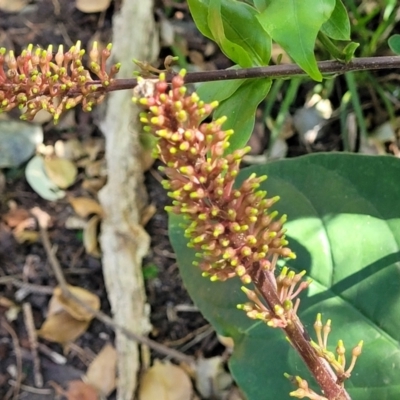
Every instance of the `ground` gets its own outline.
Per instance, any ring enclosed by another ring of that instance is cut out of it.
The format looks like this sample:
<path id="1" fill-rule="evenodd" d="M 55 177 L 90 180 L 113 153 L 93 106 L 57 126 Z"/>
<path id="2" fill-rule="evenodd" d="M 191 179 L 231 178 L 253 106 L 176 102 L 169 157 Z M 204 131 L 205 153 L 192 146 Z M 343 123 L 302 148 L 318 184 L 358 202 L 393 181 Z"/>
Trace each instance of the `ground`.
<path id="1" fill-rule="evenodd" d="M 70 380 L 80 377 L 107 340 L 111 342 L 115 333 L 110 327 L 95 319 L 84 334 L 78 338 L 66 356 L 66 364 L 56 364 L 43 354 L 48 350 L 61 355 L 63 351 L 60 345 L 41 340 L 40 356 L 45 387 L 44 392 L 34 390 L 33 362 L 24 314 L 19 312 L 14 320 L 5 312 L 13 307 L 7 301 L 20 305 L 25 302 L 31 305 L 35 327 L 39 328 L 45 319 L 51 290 L 56 286 L 56 280 L 40 240 L 18 243 L 11 229 L 15 226 L 10 220 L 10 209 L 16 208 L 26 211 L 38 206 L 51 217 L 48 233 L 51 244 L 57 248 L 56 253 L 68 283 L 88 290 L 99 297 L 101 311 L 109 315 L 110 311 L 103 280 L 100 258 L 86 253 L 81 231 L 66 228 L 66 224 L 75 213 L 67 198 L 56 201 L 48 201 L 39 196 L 25 180 L 24 165 L 14 168 L 5 168 L 0 174 L 0 284 L 0 398 L 11 399 L 13 394 L 11 382 L 15 377 L 16 354 L 21 355 L 24 378 L 19 398 L 54 398 L 48 382 L 54 381 L 63 386 Z M 191 345 L 194 333 L 204 331 L 208 324 L 194 307 L 181 281 L 174 254 L 168 239 L 167 218 L 164 207 L 169 201 L 160 183 L 161 177 L 155 164 L 144 174 L 150 204 L 154 205 L 155 212 L 145 226 L 151 238 L 151 248 L 144 262 L 147 296 L 151 309 L 150 317 L 153 327 L 150 337 L 159 342 L 182 350 L 187 354 L 200 354 L 206 357 L 222 354 L 224 349 L 213 332 Z M 97 13 L 84 13 L 76 9 L 73 0 L 34 0 L 19 11 L 12 13 L 0 12 L 0 45 L 19 53 L 29 43 L 43 47 L 49 44 L 64 44 L 68 47 L 80 39 L 84 48 L 94 40 L 106 43 L 111 39 L 112 15 L 119 2 L 114 2 L 106 11 Z M 165 25 L 159 67 L 174 45 L 175 52 L 181 52 L 194 69 L 226 68 L 231 64 L 217 49 L 215 45 L 201 36 L 190 19 L 185 2 L 172 5 L 166 1 L 157 5 L 157 19 Z M 83 143 L 103 140 L 93 116 L 78 109 L 69 114 L 70 119 L 56 128 L 51 121 L 43 124 L 45 145 L 53 145 L 59 140 L 77 139 Z M 314 142 L 303 141 L 290 127 L 284 140 L 287 145 L 286 156 L 295 156 L 315 151 L 339 151 L 344 149 L 337 119 L 333 118 L 329 128 Z M 254 156 L 262 154 L 268 145 L 268 137 L 261 108 L 251 142 Z M 80 167 L 77 182 L 67 190 L 70 197 L 89 195 L 82 187 L 84 167 Z M 304 105 L 304 100 L 311 87 L 306 83 L 301 88 L 289 111 L 293 114 Z M 344 81 L 337 80 L 332 97 L 333 107 L 337 109 Z M 168 31 L 172 24 L 179 37 L 174 43 L 169 43 Z M 377 108 L 365 93 L 365 110 L 373 111 Z M 103 151 L 101 147 L 94 157 L 97 162 L 102 160 Z M 370 117 L 371 126 L 383 123 Z M 272 109 L 272 114 L 277 115 L 279 110 Z M 26 282 L 35 286 L 28 289 Z M 360 147 L 358 138 L 355 146 Z"/>

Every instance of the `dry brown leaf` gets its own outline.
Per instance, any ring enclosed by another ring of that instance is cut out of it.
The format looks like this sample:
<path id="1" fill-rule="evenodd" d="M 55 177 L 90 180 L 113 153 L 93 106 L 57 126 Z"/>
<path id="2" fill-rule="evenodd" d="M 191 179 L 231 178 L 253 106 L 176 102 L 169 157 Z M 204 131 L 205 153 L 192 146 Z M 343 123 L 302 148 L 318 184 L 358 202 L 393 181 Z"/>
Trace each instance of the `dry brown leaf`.
<path id="1" fill-rule="evenodd" d="M 44 211 L 38 207 L 33 207 L 30 211 L 33 216 L 37 219 L 38 223 L 42 228 L 46 229 L 52 226 L 52 222 L 51 217 L 46 211 Z"/>
<path id="2" fill-rule="evenodd" d="M 31 217 L 29 211 L 26 210 L 22 208 L 14 208 L 16 209 L 12 209 L 8 212 L 2 216 L 2 218 L 9 227 L 13 228 L 17 227 L 20 223 L 27 219 Z"/>
<path id="3" fill-rule="evenodd" d="M 109 6 L 111 2 L 111 0 L 76 0 L 76 8 L 82 12 L 87 13 L 93 13 L 100 12 L 106 10 Z"/>
<path id="4" fill-rule="evenodd" d="M 94 215 L 88 222 L 83 232 L 83 242 L 85 249 L 86 253 L 93 256 L 98 258 L 102 255 L 99 247 L 98 236 L 98 229 L 101 219 L 99 215 Z"/>
<path id="5" fill-rule="evenodd" d="M 80 321 L 89 321 L 93 318 L 93 314 L 84 308 L 72 299 L 66 298 L 63 294 L 60 286 L 54 287 L 52 300 L 57 301 L 60 305 L 64 311 L 68 312 L 72 317 Z M 92 293 L 81 287 L 68 285 L 69 292 L 93 309 L 97 311 L 100 307 L 100 300 L 98 296 Z"/>
<path id="6" fill-rule="evenodd" d="M 74 341 L 81 335 L 86 331 L 91 321 L 79 321 L 71 316 L 70 314 L 65 311 L 62 311 L 58 313 L 48 316 L 37 333 L 41 337 L 47 340 L 59 343 L 63 345 Z"/>
<path id="7" fill-rule="evenodd" d="M 90 161 L 92 161 L 96 160 L 99 154 L 105 151 L 105 142 L 104 138 L 90 138 L 85 140 L 82 144 L 86 153 L 89 157 Z"/>
<path id="8" fill-rule="evenodd" d="M 74 161 L 82 157 L 86 154 L 84 149 L 81 143 L 78 139 L 74 138 L 75 139 L 70 139 L 65 141 L 59 140 L 56 142 L 54 147 L 55 153 L 58 157 Z"/>
<path id="9" fill-rule="evenodd" d="M 114 347 L 110 344 L 106 344 L 100 352 L 89 366 L 86 375 L 85 381 L 97 389 L 102 395 L 107 396 L 114 391 L 116 384 L 117 353 Z"/>
<path id="10" fill-rule="evenodd" d="M 85 172 L 88 177 L 104 177 L 107 175 L 107 171 L 105 159 L 100 159 L 102 160 L 92 161 L 87 164 L 85 168 Z"/>
<path id="11" fill-rule="evenodd" d="M 29 0 L 0 0 L 0 9 L 7 12 L 17 12 L 21 10 L 28 4 Z"/>
<path id="12" fill-rule="evenodd" d="M 92 214 L 96 214 L 102 216 L 103 216 L 103 210 L 99 203 L 95 200 L 89 198 L 83 197 L 78 197 L 74 198 L 70 197 L 69 201 L 74 210 L 76 214 L 83 218 L 85 218 Z"/>
<path id="13" fill-rule="evenodd" d="M 39 232 L 30 230 L 17 230 L 17 229 L 13 231 L 13 235 L 17 242 L 21 244 L 24 243 L 28 243 L 30 244 L 39 242 L 40 236 Z"/>
<path id="14" fill-rule="evenodd" d="M 50 158 L 44 158 L 44 164 L 45 172 L 52 182 L 56 184 L 60 189 L 66 189 L 74 183 L 77 176 L 77 168 L 74 163 L 67 159 L 55 157 Z"/>
<path id="15" fill-rule="evenodd" d="M 234 341 L 232 337 L 224 336 L 220 335 L 217 335 L 217 337 L 220 343 L 226 347 L 229 351 L 233 351 L 234 347 Z"/>
<path id="16" fill-rule="evenodd" d="M 139 390 L 139 400 L 153 400 L 157 399 L 170 400 L 190 400 L 192 396 L 192 385 L 189 377 L 181 368 L 168 362 L 165 363 L 155 360 L 154 366 L 144 373 L 141 380 Z"/>
<path id="17" fill-rule="evenodd" d="M 63 393 L 67 400 L 98 400 L 99 396 L 95 388 L 90 385 L 90 384 L 83 382 L 79 380 L 73 380 L 68 383 L 68 390 Z"/>
<path id="18" fill-rule="evenodd" d="M 200 394 L 205 398 L 209 398 L 214 396 L 217 398 L 223 398 L 223 393 L 232 383 L 232 378 L 230 374 L 225 371 L 224 366 L 225 361 L 223 357 L 219 356 L 210 358 L 206 359 L 201 357 L 196 360 L 196 375 L 195 379 L 196 387 Z"/>
<path id="19" fill-rule="evenodd" d="M 93 178 L 91 179 L 85 179 L 82 183 L 81 187 L 85 190 L 94 195 L 97 195 L 98 191 L 104 186 L 106 182 L 106 178 Z"/>

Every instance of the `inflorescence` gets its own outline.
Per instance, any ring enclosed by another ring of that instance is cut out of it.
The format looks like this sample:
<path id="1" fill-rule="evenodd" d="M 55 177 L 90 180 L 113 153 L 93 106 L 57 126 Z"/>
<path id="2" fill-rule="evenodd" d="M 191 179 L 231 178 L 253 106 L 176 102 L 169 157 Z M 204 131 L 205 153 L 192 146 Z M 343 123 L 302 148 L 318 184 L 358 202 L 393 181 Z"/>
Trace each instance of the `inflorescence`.
<path id="1" fill-rule="evenodd" d="M 13 51 L 7 52 L 5 48 L 0 48 L 0 112 L 6 112 L 18 106 L 23 112 L 21 118 L 27 120 L 32 120 L 39 110 L 46 110 L 52 114 L 56 123 L 63 111 L 72 108 L 81 103 L 84 111 L 91 111 L 93 106 L 100 103 L 104 99 L 105 90 L 111 83 L 120 66 L 119 64 L 113 65 L 107 73 L 106 62 L 110 55 L 111 43 L 100 52 L 95 41 L 89 55 L 89 70 L 84 67 L 82 61 L 85 51 L 80 48 L 80 40 L 65 53 L 62 44 L 58 49 L 57 53 L 53 55 L 53 49 L 50 45 L 47 50 L 40 48 L 35 49 L 31 44 L 16 58 Z"/>
<path id="2" fill-rule="evenodd" d="M 186 219 L 185 235 L 189 240 L 189 246 L 198 250 L 197 256 L 200 260 L 195 262 L 211 280 L 224 280 L 238 275 L 244 283 L 250 283 L 252 279 L 248 272 L 255 263 L 261 268 L 273 271 L 278 257 L 296 257 L 288 247 L 283 226 L 287 216 L 277 217 L 277 212 L 269 209 L 278 201 L 278 197 L 266 198 L 266 191 L 258 189 L 267 176 L 258 177 L 253 173 L 237 189 L 233 186 L 239 172 L 239 165 L 249 148 L 239 149 L 230 154 L 225 154 L 233 130 L 223 130 L 222 125 L 227 118 L 220 118 L 211 122 L 202 122 L 217 107 L 218 103 L 205 104 L 196 93 L 188 95 L 184 83 L 184 71 L 173 77 L 170 89 L 163 73 L 158 81 L 140 80 L 134 100 L 147 111 L 140 115 L 146 131 L 151 132 L 158 138 L 155 157 L 161 159 L 167 166 L 162 168 L 168 179 L 162 182 L 173 202 L 168 211 L 182 215 Z"/>

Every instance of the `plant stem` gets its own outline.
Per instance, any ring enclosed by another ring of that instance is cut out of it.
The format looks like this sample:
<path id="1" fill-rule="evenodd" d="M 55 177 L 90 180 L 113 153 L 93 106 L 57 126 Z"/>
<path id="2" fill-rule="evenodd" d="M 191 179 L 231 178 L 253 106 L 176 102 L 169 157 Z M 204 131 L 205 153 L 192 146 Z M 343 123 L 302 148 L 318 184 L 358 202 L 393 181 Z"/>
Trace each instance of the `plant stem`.
<path id="1" fill-rule="evenodd" d="M 218 70 L 199 72 L 190 72 L 185 75 L 185 83 L 231 80 L 237 79 L 272 78 L 276 79 L 281 78 L 292 78 L 296 76 L 304 76 L 308 75 L 296 64 L 284 64 L 278 65 L 238 69 Z M 343 74 L 350 71 L 358 71 L 388 69 L 400 68 L 400 56 L 387 56 L 385 57 L 374 57 L 356 58 L 346 64 L 336 61 L 323 61 L 318 63 L 319 70 L 324 74 Z M 133 89 L 137 84 L 137 79 L 115 79 L 106 90 L 111 91 L 127 89 Z M 172 72 L 167 75 L 167 81 L 170 81 L 174 75 Z M 91 85 L 98 84 L 95 80 Z"/>
<path id="2" fill-rule="evenodd" d="M 337 377 L 326 362 L 320 358 L 310 344 L 310 339 L 308 334 L 300 322 L 293 319 L 288 321 L 287 326 L 283 329 L 287 337 L 292 345 L 301 357 L 312 374 L 322 391 L 324 396 L 331 400 L 349 400 L 351 399 L 347 391 L 341 385 L 337 383 Z M 284 308 L 278 297 L 275 286 L 269 277 L 268 272 L 260 268 L 255 265 L 250 274 L 255 285 L 271 310 L 274 310 L 276 306 Z"/>

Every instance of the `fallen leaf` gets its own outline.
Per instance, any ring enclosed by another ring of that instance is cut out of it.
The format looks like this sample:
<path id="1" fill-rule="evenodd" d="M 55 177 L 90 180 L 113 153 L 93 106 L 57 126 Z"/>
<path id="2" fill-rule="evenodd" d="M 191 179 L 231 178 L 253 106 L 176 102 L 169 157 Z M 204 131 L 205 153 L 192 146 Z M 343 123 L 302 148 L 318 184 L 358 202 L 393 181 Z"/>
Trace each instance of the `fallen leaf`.
<path id="1" fill-rule="evenodd" d="M 229 351 L 233 351 L 234 347 L 234 341 L 232 338 L 232 337 L 227 336 L 217 335 L 218 341 L 228 349 Z"/>
<path id="2" fill-rule="evenodd" d="M 95 388 L 90 385 L 90 384 L 83 382 L 79 380 L 73 380 L 68 383 L 68 390 L 62 394 L 67 397 L 67 400 L 98 400 L 99 398 L 98 394 Z"/>
<path id="3" fill-rule="evenodd" d="M 0 0 L 0 9 L 7 12 L 17 12 L 21 10 L 28 4 L 29 0 Z"/>
<path id="4" fill-rule="evenodd" d="M 44 168 L 46 173 L 53 183 L 54 182 L 60 189 L 66 189 L 74 183 L 77 176 L 77 168 L 74 163 L 69 160 L 61 158 L 55 157 L 44 159 Z"/>
<path id="5" fill-rule="evenodd" d="M 31 217 L 30 213 L 26 209 L 20 208 L 14 208 L 16 209 L 12 209 L 2 216 L 2 218 L 9 227 L 13 228 L 17 227 L 20 223 L 27 219 Z"/>
<path id="6" fill-rule="evenodd" d="M 17 242 L 21 244 L 24 243 L 33 244 L 31 243 L 36 243 L 40 240 L 40 236 L 39 232 L 30 230 L 13 230 L 13 235 Z"/>
<path id="7" fill-rule="evenodd" d="M 105 159 L 100 159 L 102 160 L 92 161 L 87 164 L 85 168 L 85 172 L 88 177 L 105 177 L 107 174 L 106 164 Z"/>
<path id="8" fill-rule="evenodd" d="M 84 140 L 82 144 L 87 155 L 89 156 L 89 160 L 92 161 L 96 160 L 99 154 L 99 153 L 103 153 L 105 150 L 105 139 L 103 138 L 91 138 Z"/>
<path id="9" fill-rule="evenodd" d="M 1 137 L 0 156 L 0 168 L 17 167 L 26 161 L 35 153 L 36 146 L 43 142 L 43 131 L 40 126 L 20 121 L 13 121 L 0 121 L 0 133 Z M 15 0 L 11 0 L 12 4 Z M 0 1 L 0 9 L 1 7 L 1 0 Z"/>
<path id="10" fill-rule="evenodd" d="M 101 219 L 99 215 L 94 215 L 88 222 L 83 232 L 83 242 L 85 249 L 86 253 L 94 257 L 99 258 L 101 255 L 98 239 L 98 230 Z"/>
<path id="11" fill-rule="evenodd" d="M 48 316 L 37 333 L 41 337 L 47 340 L 59 343 L 63 345 L 74 341 L 86 331 L 91 321 L 80 321 L 71 316 L 69 313 L 63 310 L 63 311 Z"/>
<path id="12" fill-rule="evenodd" d="M 111 2 L 111 0 L 76 0 L 76 8 L 82 12 L 87 13 L 93 13 L 100 12 L 106 10 L 109 6 Z"/>
<path id="13" fill-rule="evenodd" d="M 83 321 L 89 321 L 93 318 L 93 314 L 80 305 L 72 299 L 65 296 L 63 294 L 60 286 L 56 286 L 53 291 L 53 298 L 58 301 L 64 311 L 68 312 L 72 317 L 78 320 Z M 90 292 L 83 288 L 77 286 L 67 285 L 68 289 L 72 294 L 94 310 L 99 310 L 100 306 L 100 300 L 98 296 Z"/>
<path id="14" fill-rule="evenodd" d="M 106 182 L 106 178 L 93 178 L 91 179 L 85 179 L 82 183 L 81 187 L 85 190 L 94 195 L 96 195 L 100 189 L 104 186 Z"/>
<path id="15" fill-rule="evenodd" d="M 80 217 L 73 215 L 71 216 L 69 216 L 65 221 L 64 225 L 66 229 L 75 230 L 82 230 L 86 227 L 87 223 L 87 221 Z"/>
<path id="16" fill-rule="evenodd" d="M 37 219 L 39 226 L 45 229 L 49 228 L 52 224 L 52 220 L 50 215 L 45 211 L 38 207 L 33 207 L 30 211 L 33 216 Z"/>
<path id="17" fill-rule="evenodd" d="M 60 140 L 56 141 L 54 147 L 55 153 L 58 157 L 74 161 L 82 157 L 86 154 L 81 142 L 75 138 L 64 141 Z"/>
<path id="18" fill-rule="evenodd" d="M 32 158 L 27 165 L 25 171 L 25 175 L 28 182 L 32 189 L 43 198 L 50 201 L 54 201 L 62 198 L 65 196 L 65 192 L 59 189 L 57 185 L 52 182 L 47 175 L 44 169 L 44 158 L 38 155 Z"/>
<path id="19" fill-rule="evenodd" d="M 168 362 L 163 363 L 156 359 L 153 366 L 145 372 L 141 379 L 139 390 L 139 400 L 153 400 L 157 399 L 170 400 L 190 400 L 192 395 L 192 385 L 189 376 L 179 367 Z"/>
<path id="20" fill-rule="evenodd" d="M 195 379 L 196 387 L 199 392 L 204 398 L 208 398 L 212 397 L 219 398 L 223 398 L 223 393 L 232 383 L 232 376 L 224 370 L 224 358 L 219 356 L 207 359 L 203 358 L 198 358 L 196 361 L 196 375 Z"/>
<path id="21" fill-rule="evenodd" d="M 110 344 L 106 344 L 100 352 L 89 366 L 86 375 L 85 381 L 97 389 L 102 395 L 107 396 L 113 392 L 116 386 L 117 353 L 114 347 Z"/>
<path id="22" fill-rule="evenodd" d="M 77 197 L 75 198 L 71 197 L 68 199 L 75 212 L 79 217 L 85 218 L 92 214 L 103 216 L 103 210 L 100 204 L 95 200 L 89 198 L 83 197 Z"/>

